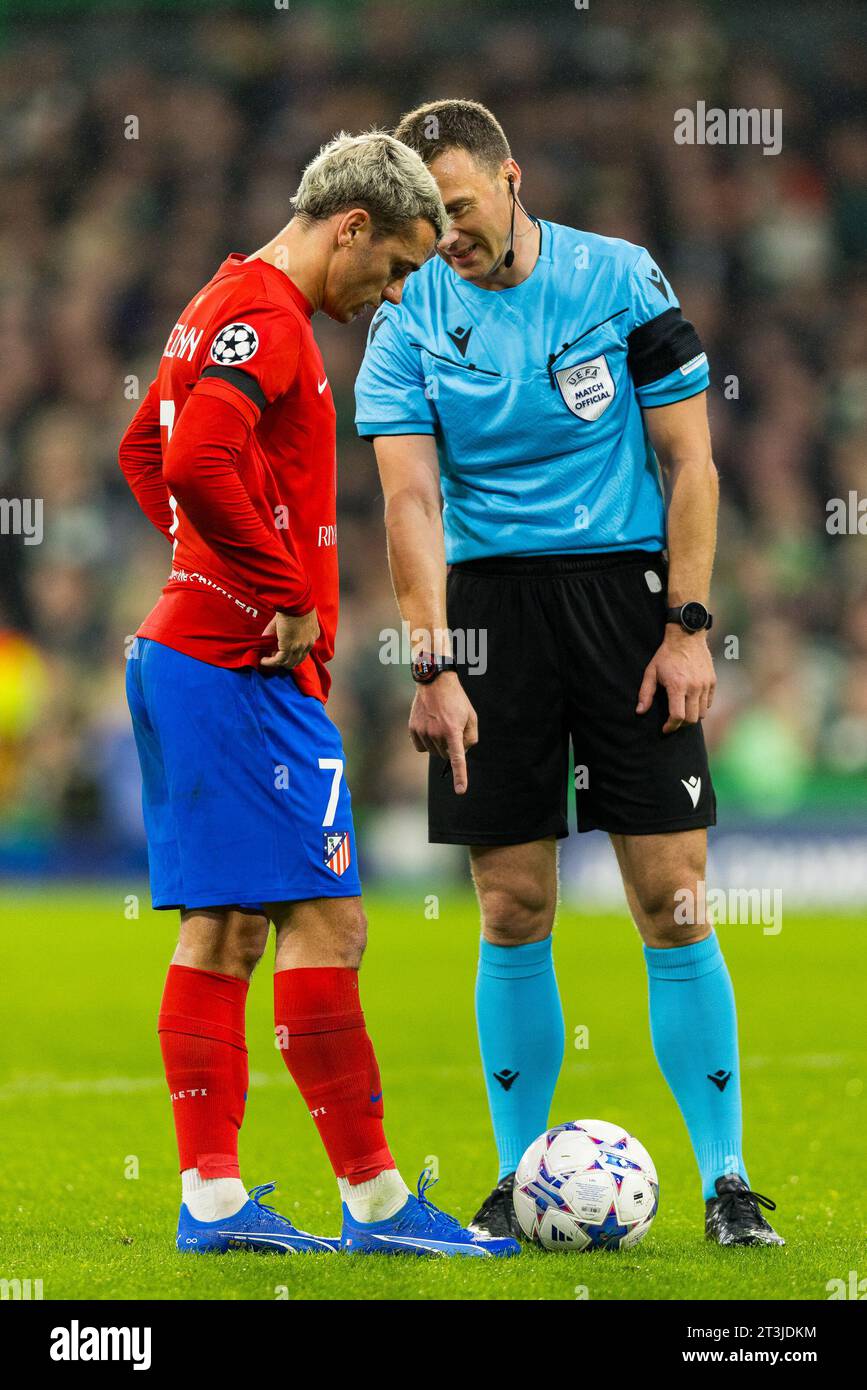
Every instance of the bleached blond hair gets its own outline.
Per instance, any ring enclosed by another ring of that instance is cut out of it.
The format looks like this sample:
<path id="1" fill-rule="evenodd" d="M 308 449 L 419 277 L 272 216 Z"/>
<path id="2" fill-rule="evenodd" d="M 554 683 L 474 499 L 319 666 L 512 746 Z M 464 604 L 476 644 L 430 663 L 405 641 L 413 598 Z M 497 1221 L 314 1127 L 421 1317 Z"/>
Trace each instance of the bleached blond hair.
<path id="1" fill-rule="evenodd" d="M 418 154 L 386 132 L 375 129 L 357 136 L 341 132 L 325 145 L 304 170 L 297 192 L 291 200 L 297 215 L 310 220 L 321 220 L 355 207 L 363 208 L 370 214 L 375 233 L 382 236 L 391 235 L 418 218 L 425 218 L 433 225 L 438 240 L 448 226 L 448 218 L 436 183 Z"/>

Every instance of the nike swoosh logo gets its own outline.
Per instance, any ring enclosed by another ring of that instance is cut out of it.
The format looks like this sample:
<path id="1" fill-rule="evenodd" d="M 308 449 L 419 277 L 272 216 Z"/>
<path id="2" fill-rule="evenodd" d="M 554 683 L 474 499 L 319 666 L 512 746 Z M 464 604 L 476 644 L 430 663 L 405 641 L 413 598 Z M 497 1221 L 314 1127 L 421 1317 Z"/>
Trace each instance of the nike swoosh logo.
<path id="1" fill-rule="evenodd" d="M 326 388 L 328 384 L 327 378 L 320 383 L 318 383 L 318 393 L 321 395 Z"/>
<path id="2" fill-rule="evenodd" d="M 370 1102 L 376 1104 L 382 1099 L 383 1093 L 381 1090 L 378 1094 L 370 1094 Z"/>

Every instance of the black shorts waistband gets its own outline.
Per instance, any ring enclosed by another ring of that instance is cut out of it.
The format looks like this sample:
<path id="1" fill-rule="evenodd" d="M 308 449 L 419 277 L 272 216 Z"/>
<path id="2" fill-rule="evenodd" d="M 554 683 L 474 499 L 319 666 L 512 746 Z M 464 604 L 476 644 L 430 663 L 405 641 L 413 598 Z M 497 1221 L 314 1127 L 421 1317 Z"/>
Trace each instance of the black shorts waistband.
<path id="1" fill-rule="evenodd" d="M 648 565 L 664 559 L 664 551 L 627 550 L 594 553 L 559 555 L 510 555 L 486 557 L 454 563 L 450 568 L 458 572 L 486 576 L 542 578 L 563 576 L 584 573 L 595 573 L 640 564 Z"/>

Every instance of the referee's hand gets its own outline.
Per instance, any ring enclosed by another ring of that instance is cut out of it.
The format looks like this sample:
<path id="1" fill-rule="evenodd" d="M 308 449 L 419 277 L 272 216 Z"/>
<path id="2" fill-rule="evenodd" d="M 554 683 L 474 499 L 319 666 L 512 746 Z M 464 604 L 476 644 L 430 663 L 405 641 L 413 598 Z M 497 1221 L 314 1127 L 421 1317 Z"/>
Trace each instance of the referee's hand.
<path id="1" fill-rule="evenodd" d="M 409 721 L 409 733 L 417 751 L 432 753 L 450 762 L 454 788 L 457 794 L 465 794 L 468 784 L 465 751 L 478 742 L 478 726 L 476 713 L 454 672 L 443 672 L 431 684 L 417 686 Z"/>
<path id="2" fill-rule="evenodd" d="M 673 732 L 685 724 L 695 724 L 705 717 L 712 704 L 716 681 L 712 658 L 704 633 L 687 634 L 669 624 L 663 642 L 646 668 L 639 693 L 636 713 L 645 714 L 651 707 L 659 685 L 667 692 L 669 713 L 662 734 Z"/>

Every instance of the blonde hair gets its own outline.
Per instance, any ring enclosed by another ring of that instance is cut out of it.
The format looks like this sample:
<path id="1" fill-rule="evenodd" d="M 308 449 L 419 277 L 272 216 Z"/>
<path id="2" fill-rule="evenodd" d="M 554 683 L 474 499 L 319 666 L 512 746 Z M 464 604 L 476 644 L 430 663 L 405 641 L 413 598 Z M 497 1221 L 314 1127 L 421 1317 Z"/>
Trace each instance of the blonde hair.
<path id="1" fill-rule="evenodd" d="M 375 232 L 380 235 L 391 235 L 418 218 L 425 218 L 432 224 L 439 240 L 448 226 L 448 219 L 437 185 L 419 155 L 391 135 L 377 129 L 355 136 L 341 132 L 323 147 L 305 169 L 296 193 L 291 200 L 297 215 L 309 220 L 321 220 L 354 207 L 361 207 L 370 214 Z"/>

